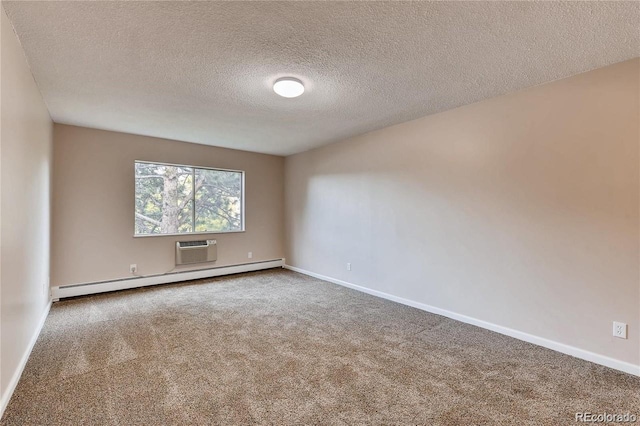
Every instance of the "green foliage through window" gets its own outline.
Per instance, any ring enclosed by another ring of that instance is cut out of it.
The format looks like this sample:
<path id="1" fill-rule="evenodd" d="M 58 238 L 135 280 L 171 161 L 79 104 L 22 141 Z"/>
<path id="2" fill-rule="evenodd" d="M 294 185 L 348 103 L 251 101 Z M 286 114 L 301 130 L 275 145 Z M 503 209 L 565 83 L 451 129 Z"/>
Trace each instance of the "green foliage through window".
<path id="1" fill-rule="evenodd" d="M 135 162 L 135 235 L 191 233 L 196 232 L 230 232 L 242 230 L 243 172 L 200 168 L 187 166 Z"/>

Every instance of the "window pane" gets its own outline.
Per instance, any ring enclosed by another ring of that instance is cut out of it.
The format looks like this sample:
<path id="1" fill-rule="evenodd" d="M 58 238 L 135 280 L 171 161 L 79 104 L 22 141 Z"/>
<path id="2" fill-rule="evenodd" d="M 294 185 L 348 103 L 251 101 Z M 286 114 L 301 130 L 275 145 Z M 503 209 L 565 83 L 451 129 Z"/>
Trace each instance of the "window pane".
<path id="1" fill-rule="evenodd" d="M 159 164 L 141 163 L 135 162 L 135 234 L 161 234 L 184 233 L 193 231 L 192 220 L 193 199 L 192 195 L 193 181 L 193 168 L 178 166 L 170 166 Z"/>
<path id="2" fill-rule="evenodd" d="M 195 199 L 196 211 L 196 222 L 195 226 L 196 232 L 214 232 L 237 231 L 242 230 L 242 209 L 241 205 L 242 199 L 242 173 L 217 170 L 195 169 L 196 193 Z"/>

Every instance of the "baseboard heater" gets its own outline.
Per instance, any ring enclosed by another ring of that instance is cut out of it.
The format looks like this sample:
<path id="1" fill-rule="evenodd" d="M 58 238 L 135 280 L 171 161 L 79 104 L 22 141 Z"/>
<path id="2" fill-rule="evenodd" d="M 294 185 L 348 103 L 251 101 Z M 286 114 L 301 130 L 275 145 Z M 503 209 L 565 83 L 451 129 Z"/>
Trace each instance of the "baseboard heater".
<path id="1" fill-rule="evenodd" d="M 180 271 L 161 274 L 149 275 L 142 277 L 123 278 L 114 280 L 75 284 L 62 286 L 52 287 L 52 299 L 55 301 L 65 298 L 94 294 L 113 291 L 136 288 L 155 285 L 179 282 L 254 271 L 283 267 L 284 265 L 284 259 L 275 259 L 271 260 L 222 266 L 186 271 Z"/>

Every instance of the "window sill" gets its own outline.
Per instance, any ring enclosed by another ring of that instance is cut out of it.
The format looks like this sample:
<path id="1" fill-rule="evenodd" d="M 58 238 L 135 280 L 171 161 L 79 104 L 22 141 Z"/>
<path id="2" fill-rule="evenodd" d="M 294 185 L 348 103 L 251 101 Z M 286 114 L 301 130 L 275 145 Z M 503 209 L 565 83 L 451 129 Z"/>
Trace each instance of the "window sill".
<path id="1" fill-rule="evenodd" d="M 247 232 L 244 230 L 237 231 L 233 231 L 213 232 L 215 231 L 207 232 L 185 233 L 161 234 L 134 234 L 132 238 L 138 238 L 159 237 L 177 237 L 175 236 L 185 237 L 201 235 L 214 235 L 227 234 L 242 233 Z"/>

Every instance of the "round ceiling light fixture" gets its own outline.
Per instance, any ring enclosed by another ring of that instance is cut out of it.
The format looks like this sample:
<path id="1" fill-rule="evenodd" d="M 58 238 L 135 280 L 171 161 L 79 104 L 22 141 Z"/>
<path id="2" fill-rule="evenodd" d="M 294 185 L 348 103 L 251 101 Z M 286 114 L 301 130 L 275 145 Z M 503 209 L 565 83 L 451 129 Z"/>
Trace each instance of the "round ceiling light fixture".
<path id="1" fill-rule="evenodd" d="M 291 77 L 286 77 L 278 79 L 274 84 L 273 87 L 274 92 L 279 95 L 286 98 L 294 98 L 299 96 L 303 94 L 305 89 L 303 83 L 299 80 L 295 78 Z"/>

